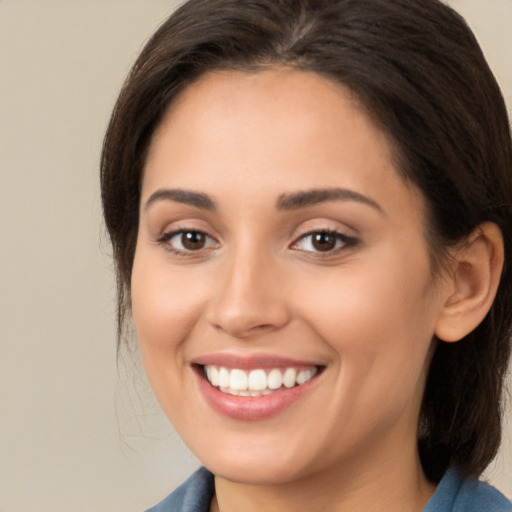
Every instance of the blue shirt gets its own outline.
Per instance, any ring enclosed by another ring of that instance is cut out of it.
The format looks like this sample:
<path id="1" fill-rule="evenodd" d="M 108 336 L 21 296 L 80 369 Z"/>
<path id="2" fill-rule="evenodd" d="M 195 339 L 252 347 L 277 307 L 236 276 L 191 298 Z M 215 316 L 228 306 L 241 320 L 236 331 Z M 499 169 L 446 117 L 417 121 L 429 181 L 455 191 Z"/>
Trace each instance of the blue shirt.
<path id="1" fill-rule="evenodd" d="M 486 483 L 475 480 L 463 480 L 453 468 L 445 473 L 434 494 L 422 512 L 512 512 L 512 503 L 498 491 Z M 173 492 L 157 505 L 147 510 L 146 512 L 209 512 L 214 490 L 214 476 L 204 468 L 200 468 Z"/>

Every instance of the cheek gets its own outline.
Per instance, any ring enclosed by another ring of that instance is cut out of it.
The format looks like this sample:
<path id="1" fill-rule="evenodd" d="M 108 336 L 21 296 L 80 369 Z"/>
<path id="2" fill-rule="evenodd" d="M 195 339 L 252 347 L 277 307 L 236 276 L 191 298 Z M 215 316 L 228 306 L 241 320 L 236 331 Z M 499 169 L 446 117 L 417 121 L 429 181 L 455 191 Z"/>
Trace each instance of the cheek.
<path id="1" fill-rule="evenodd" d="M 141 355 L 147 377 L 162 408 L 172 423 L 176 425 L 190 414 L 190 409 L 182 398 L 189 392 L 191 368 L 187 365 L 186 354 L 187 342 L 201 315 L 205 301 L 206 285 L 204 279 L 190 275 L 191 271 L 184 272 L 172 267 L 163 259 L 142 248 L 136 253 L 131 281 L 132 313 L 138 337 Z"/>
<path id="2" fill-rule="evenodd" d="M 332 418 L 334 425 L 344 425 L 343 429 L 350 445 L 357 446 L 358 433 L 369 429 L 375 434 L 390 427 L 400 418 L 407 418 L 408 429 L 415 429 L 426 377 L 432 336 L 430 323 L 423 318 L 420 296 L 411 282 L 388 279 L 392 276 L 372 275 L 368 272 L 369 281 L 354 275 L 344 280 L 346 287 L 333 290 L 332 283 L 327 293 L 315 293 L 313 285 L 310 290 L 309 313 L 309 325 L 313 326 L 319 338 L 330 347 L 334 363 L 332 369 L 333 381 L 327 414 Z M 331 435 L 339 435 L 337 430 Z"/>
<path id="3" fill-rule="evenodd" d="M 300 294 L 295 294 L 303 316 L 308 319 L 308 323 L 332 350 L 339 366 L 343 368 L 343 376 L 355 385 L 360 382 L 367 386 L 374 386 L 377 394 L 381 385 L 392 386 L 394 382 L 402 380 L 416 381 L 423 370 L 434 332 L 435 318 L 435 295 L 432 289 L 428 260 L 417 258 L 413 263 L 389 257 L 378 258 L 380 265 L 354 265 L 332 270 L 324 276 L 318 275 L 302 283 Z"/>
<path id="4" fill-rule="evenodd" d="M 169 266 L 155 258 L 147 257 L 143 254 L 137 253 L 134 262 L 131 285 L 132 307 L 133 316 L 140 342 L 142 346 L 150 346 L 155 350 L 165 351 L 176 348 L 185 333 L 193 327 L 200 312 L 204 291 L 201 280 L 196 279 L 188 273 L 173 271 Z"/>
<path id="5" fill-rule="evenodd" d="M 135 256 L 131 285 L 132 311 L 138 337 L 141 354 L 148 379 L 163 409 L 168 413 L 180 410 L 179 398 L 183 391 L 186 373 L 191 368 L 187 367 L 185 354 L 186 342 L 200 317 L 205 299 L 205 290 L 204 281 L 185 272 L 174 269 L 161 258 L 153 257 L 150 251 L 142 249 Z"/>

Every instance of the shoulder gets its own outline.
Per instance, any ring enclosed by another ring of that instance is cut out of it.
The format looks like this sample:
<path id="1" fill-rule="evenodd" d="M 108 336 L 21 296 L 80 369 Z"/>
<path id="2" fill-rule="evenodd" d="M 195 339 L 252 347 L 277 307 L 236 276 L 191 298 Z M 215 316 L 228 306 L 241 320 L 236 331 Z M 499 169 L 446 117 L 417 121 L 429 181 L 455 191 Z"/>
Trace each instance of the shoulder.
<path id="1" fill-rule="evenodd" d="M 214 489 L 214 477 L 209 471 L 202 467 L 194 473 L 182 484 L 161 502 L 147 510 L 146 512 L 209 512 Z"/>
<path id="2" fill-rule="evenodd" d="M 424 512 L 512 512 L 512 505 L 510 501 L 497 490 L 486 483 L 473 479 L 463 480 L 455 469 L 449 469 L 443 477 L 436 491 L 424 510 Z"/>

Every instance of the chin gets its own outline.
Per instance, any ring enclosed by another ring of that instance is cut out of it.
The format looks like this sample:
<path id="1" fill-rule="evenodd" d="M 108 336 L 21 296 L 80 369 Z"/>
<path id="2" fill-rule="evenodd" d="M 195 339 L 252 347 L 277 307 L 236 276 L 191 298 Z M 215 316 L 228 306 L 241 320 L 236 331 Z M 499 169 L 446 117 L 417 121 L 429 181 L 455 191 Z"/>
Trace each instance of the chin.
<path id="1" fill-rule="evenodd" d="M 223 450 L 221 454 L 217 451 L 208 453 L 206 457 L 199 457 L 204 466 L 216 476 L 236 483 L 258 485 L 279 485 L 289 483 L 300 479 L 315 470 L 315 466 L 312 461 L 308 462 L 308 455 L 299 447 L 280 448 L 278 444 L 267 448 L 254 446 L 243 449 Z"/>
<path id="2" fill-rule="evenodd" d="M 205 466 L 216 476 L 235 483 L 250 485 L 283 485 L 297 480 L 304 476 L 298 469 L 295 464 L 274 462 L 266 460 L 262 461 L 240 460 L 240 456 L 237 461 L 231 460 L 217 460 L 211 465 Z"/>

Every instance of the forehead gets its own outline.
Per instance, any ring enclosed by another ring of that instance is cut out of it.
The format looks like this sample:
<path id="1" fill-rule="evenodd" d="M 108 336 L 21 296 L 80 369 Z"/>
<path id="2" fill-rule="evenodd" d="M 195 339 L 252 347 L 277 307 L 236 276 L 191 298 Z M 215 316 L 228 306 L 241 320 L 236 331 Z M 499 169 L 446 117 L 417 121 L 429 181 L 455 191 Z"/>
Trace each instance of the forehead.
<path id="1" fill-rule="evenodd" d="M 386 133 L 372 121 L 355 94 L 347 88 L 315 73 L 284 69 L 272 69 L 257 72 L 221 71 L 208 73 L 182 91 L 171 105 L 154 135 L 148 156 L 143 184 L 143 194 L 167 184 L 204 191 L 222 191 L 222 184 L 242 192 L 249 181 L 254 188 L 275 196 L 280 186 L 283 190 L 342 186 L 370 195 L 387 183 L 387 194 L 402 193 L 404 188 L 415 195 L 420 194 L 397 173 L 393 149 Z"/>
<path id="2" fill-rule="evenodd" d="M 344 115 L 350 123 L 363 123 L 375 130 L 375 134 L 387 140 L 387 134 L 375 126 L 365 114 L 366 109 L 356 94 L 350 88 L 316 73 L 286 68 L 273 68 L 249 72 L 228 70 L 221 70 L 205 73 L 181 91 L 169 106 L 163 119 L 156 131 L 156 135 L 167 126 L 180 122 L 195 123 L 194 130 L 200 126 L 212 130 L 238 113 L 250 113 L 252 117 L 244 119 L 247 128 L 259 121 L 271 121 L 273 126 L 278 127 L 289 122 L 289 117 L 293 115 L 295 130 L 305 123 L 310 127 L 317 121 L 324 126 L 330 122 L 336 122 L 340 109 L 344 109 Z M 287 131 L 292 127 L 287 125 Z"/>
<path id="3" fill-rule="evenodd" d="M 203 144 L 210 141 L 220 151 L 227 145 L 235 142 L 235 134 L 246 139 L 251 137 L 255 143 L 252 153 L 263 146 L 269 148 L 305 138 L 308 142 L 304 152 L 315 146 L 319 147 L 353 138 L 361 132 L 391 160 L 393 154 L 386 134 L 374 124 L 366 114 L 357 97 L 351 90 L 316 73 L 278 68 L 256 72 L 228 71 L 218 71 L 207 73 L 184 89 L 172 102 L 153 136 L 150 151 L 150 157 L 159 140 L 167 138 L 166 144 L 170 144 L 171 133 L 177 147 L 183 142 Z"/>

